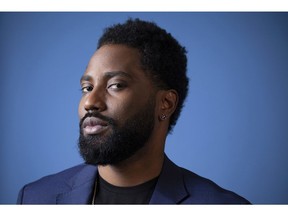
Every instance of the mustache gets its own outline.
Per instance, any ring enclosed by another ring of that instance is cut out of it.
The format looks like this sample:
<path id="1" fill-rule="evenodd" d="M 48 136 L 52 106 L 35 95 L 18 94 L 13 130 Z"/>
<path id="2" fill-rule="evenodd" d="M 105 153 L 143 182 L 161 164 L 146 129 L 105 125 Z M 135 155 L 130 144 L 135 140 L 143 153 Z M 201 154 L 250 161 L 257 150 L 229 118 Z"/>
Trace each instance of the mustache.
<path id="1" fill-rule="evenodd" d="M 105 116 L 101 114 L 97 111 L 88 111 L 85 115 L 80 121 L 79 125 L 81 126 L 79 127 L 82 127 L 84 120 L 89 117 L 94 117 L 106 122 L 110 125 L 116 125 L 116 121 L 112 118 Z"/>

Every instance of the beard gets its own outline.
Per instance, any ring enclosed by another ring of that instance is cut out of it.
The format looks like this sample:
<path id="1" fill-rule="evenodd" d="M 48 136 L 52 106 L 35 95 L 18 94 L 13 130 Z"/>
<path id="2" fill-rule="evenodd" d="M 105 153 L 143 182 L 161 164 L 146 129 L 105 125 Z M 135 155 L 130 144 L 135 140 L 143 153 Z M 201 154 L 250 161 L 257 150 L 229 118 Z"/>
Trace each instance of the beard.
<path id="1" fill-rule="evenodd" d="M 154 128 L 154 118 L 155 102 L 151 98 L 143 109 L 138 112 L 132 116 L 124 122 L 123 126 L 119 127 L 117 123 L 114 119 L 104 116 L 97 111 L 89 112 L 81 119 L 80 124 L 80 133 L 78 143 L 79 150 L 80 154 L 84 160 L 87 164 L 100 165 L 114 165 L 119 163 L 127 159 L 133 155 L 139 150 L 144 147 L 150 136 Z M 100 119 L 107 122 L 109 126 L 109 131 L 104 134 L 88 135 L 84 135 L 83 130 L 83 121 L 88 117 L 92 117 L 92 116 Z"/>

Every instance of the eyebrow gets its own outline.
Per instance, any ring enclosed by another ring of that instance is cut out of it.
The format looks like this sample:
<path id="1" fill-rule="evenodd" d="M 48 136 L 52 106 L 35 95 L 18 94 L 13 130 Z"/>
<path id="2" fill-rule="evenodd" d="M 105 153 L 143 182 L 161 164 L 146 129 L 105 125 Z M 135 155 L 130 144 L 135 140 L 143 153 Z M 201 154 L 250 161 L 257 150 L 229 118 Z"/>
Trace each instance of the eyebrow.
<path id="1" fill-rule="evenodd" d="M 108 72 L 105 72 L 104 77 L 110 79 L 116 76 L 120 76 L 125 77 L 131 79 L 132 79 L 132 77 L 129 73 L 122 71 L 112 71 Z M 91 81 L 93 79 L 92 76 L 88 75 L 83 75 L 80 80 L 80 82 L 87 81 Z"/>
<path id="2" fill-rule="evenodd" d="M 84 81 L 91 81 L 92 79 L 92 77 L 88 75 L 83 75 L 80 80 L 80 83 Z"/>
<path id="3" fill-rule="evenodd" d="M 104 77 L 108 78 L 112 78 L 116 76 L 120 76 L 125 77 L 131 79 L 132 79 L 132 77 L 129 73 L 122 71 L 113 71 L 109 72 L 106 72 L 104 75 Z"/>

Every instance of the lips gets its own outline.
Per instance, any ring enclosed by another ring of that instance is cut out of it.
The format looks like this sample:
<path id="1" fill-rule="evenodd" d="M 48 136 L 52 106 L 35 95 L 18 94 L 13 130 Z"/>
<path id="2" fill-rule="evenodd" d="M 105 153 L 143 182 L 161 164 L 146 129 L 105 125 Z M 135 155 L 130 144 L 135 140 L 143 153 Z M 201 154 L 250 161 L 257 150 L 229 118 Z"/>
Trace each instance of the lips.
<path id="1" fill-rule="evenodd" d="M 99 134 L 108 128 L 108 123 L 98 118 L 94 117 L 87 117 L 83 122 L 82 126 L 84 134 L 85 135 L 94 135 Z"/>

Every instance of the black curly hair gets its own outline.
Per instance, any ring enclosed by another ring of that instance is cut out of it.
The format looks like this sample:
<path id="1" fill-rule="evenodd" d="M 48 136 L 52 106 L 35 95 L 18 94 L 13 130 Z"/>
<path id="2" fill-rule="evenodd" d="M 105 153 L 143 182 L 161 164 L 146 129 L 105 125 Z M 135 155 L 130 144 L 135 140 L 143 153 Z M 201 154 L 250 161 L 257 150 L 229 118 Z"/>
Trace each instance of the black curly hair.
<path id="1" fill-rule="evenodd" d="M 189 81 L 186 74 L 187 66 L 186 47 L 181 46 L 175 38 L 170 34 L 153 22 L 149 22 L 138 19 L 133 19 L 129 18 L 124 24 L 116 24 L 105 29 L 103 35 L 99 38 L 97 49 L 104 45 L 113 44 L 121 44 L 138 49 L 141 55 L 141 63 L 143 67 L 158 88 L 167 90 L 172 89 L 176 90 L 178 94 L 178 104 L 175 111 L 171 116 L 168 131 L 171 132 L 174 125 L 175 125 L 180 113 L 187 95 Z"/>

